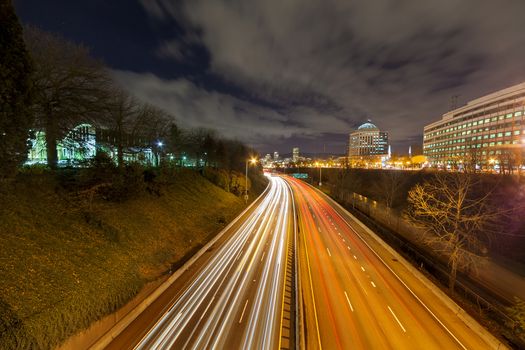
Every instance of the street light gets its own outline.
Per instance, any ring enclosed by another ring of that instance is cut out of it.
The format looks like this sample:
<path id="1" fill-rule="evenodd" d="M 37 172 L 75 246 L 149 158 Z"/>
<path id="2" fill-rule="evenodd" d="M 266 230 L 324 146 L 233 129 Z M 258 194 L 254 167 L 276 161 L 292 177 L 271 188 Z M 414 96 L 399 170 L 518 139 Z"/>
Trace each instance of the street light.
<path id="1" fill-rule="evenodd" d="M 157 144 L 159 151 L 157 153 L 157 166 L 160 166 L 160 164 L 161 150 L 163 146 L 163 142 L 162 141 L 158 141 Z"/>
<path id="2" fill-rule="evenodd" d="M 322 163 L 315 162 L 316 166 L 319 166 L 319 187 L 323 186 L 322 185 Z"/>
<path id="3" fill-rule="evenodd" d="M 249 161 L 251 164 L 256 164 L 257 160 L 256 158 L 246 159 L 246 165 L 245 184 L 245 196 L 244 196 L 246 204 L 248 201 L 248 165 Z"/>

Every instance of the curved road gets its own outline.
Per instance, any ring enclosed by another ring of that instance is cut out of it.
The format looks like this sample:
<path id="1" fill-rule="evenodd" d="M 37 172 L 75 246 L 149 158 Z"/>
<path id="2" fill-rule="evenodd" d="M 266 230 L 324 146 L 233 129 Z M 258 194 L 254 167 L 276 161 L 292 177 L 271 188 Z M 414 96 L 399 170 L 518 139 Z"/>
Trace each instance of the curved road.
<path id="1" fill-rule="evenodd" d="M 350 215 L 324 194 L 301 181 L 287 178 L 293 190 L 299 219 L 298 251 L 299 271 L 302 286 L 305 334 L 303 340 L 307 349 L 454 349 L 486 349 L 490 347 L 431 292 L 429 288 L 411 273 L 388 252 L 355 223 Z"/>
<path id="2" fill-rule="evenodd" d="M 136 319 L 137 328 L 150 329 L 144 334 L 140 334 L 137 345 L 125 343 L 129 336 L 124 331 L 108 348 L 163 349 L 209 349 L 213 348 L 230 349 L 275 349 L 281 347 L 281 336 L 286 266 L 293 223 L 292 208 L 292 196 L 289 188 L 282 178 L 272 177 L 268 188 L 257 204 L 232 227 L 233 232 L 226 241 L 221 244 L 213 255 L 187 281 L 171 300 L 161 317 L 157 319 L 150 318 Z"/>

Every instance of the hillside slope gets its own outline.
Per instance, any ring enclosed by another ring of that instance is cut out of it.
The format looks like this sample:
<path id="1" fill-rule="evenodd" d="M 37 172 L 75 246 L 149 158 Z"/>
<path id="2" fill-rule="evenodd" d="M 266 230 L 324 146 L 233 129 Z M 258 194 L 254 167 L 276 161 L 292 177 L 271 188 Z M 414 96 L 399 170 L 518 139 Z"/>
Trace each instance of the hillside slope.
<path id="1" fill-rule="evenodd" d="M 89 205 L 79 205 L 74 195 L 58 185 L 56 179 L 48 174 L 25 177 L 0 189 L 0 348 L 38 348 L 51 349 L 69 336 L 88 326 L 95 320 L 115 310 L 136 294 L 146 282 L 157 278 L 168 270 L 171 264 L 179 264 L 182 258 L 198 249 L 242 210 L 244 204 L 241 199 L 222 190 L 195 172 L 181 172 L 158 194 L 144 194 L 137 198 L 118 203 L 96 199 Z"/>

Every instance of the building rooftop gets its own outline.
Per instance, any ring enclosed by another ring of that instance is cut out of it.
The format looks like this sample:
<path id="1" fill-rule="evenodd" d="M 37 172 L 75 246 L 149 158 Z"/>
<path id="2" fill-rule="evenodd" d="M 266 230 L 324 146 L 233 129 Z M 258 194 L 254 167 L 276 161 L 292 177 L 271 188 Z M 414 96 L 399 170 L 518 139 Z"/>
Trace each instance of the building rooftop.
<path id="1" fill-rule="evenodd" d="M 378 127 L 369 121 L 365 123 L 358 127 L 358 130 L 371 131 L 378 131 L 379 129 Z"/>

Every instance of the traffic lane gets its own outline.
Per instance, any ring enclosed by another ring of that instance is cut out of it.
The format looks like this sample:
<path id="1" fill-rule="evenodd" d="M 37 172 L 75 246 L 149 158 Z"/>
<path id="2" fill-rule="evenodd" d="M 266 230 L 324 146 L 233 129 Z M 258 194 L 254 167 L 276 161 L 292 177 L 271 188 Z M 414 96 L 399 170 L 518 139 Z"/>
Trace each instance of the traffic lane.
<path id="1" fill-rule="evenodd" d="M 412 273 L 401 264 L 397 260 L 392 254 L 374 239 L 368 236 L 367 232 L 361 229 L 358 233 L 354 232 L 356 238 L 366 246 L 370 245 L 374 251 L 379 253 L 382 258 L 382 264 L 377 266 L 381 266 L 390 271 L 391 276 L 400 283 L 406 285 L 403 290 L 412 295 L 413 299 L 418 300 L 421 312 L 416 314 L 419 316 L 424 315 L 430 315 L 434 321 L 440 325 L 442 330 L 451 338 L 455 339 L 461 348 L 473 349 L 490 347 L 479 335 L 478 333 L 473 331 L 470 326 L 457 316 L 457 310 L 452 310 L 440 299 L 431 291 L 430 287 Z M 334 202 L 331 208 L 337 215 L 345 211 L 337 206 Z M 365 250 L 375 258 L 381 259 L 375 255 L 371 249 Z M 353 231 L 361 228 L 356 224 L 350 229 Z M 333 202 L 332 200 L 323 194 L 319 193 L 329 201 Z M 366 238 L 366 243 L 356 235 Z M 344 220 L 343 225 L 349 225 Z M 348 215 L 349 219 L 353 219 Z M 433 282 L 428 281 L 429 284 Z"/>
<path id="2" fill-rule="evenodd" d="M 308 244 L 306 249 L 310 255 L 311 266 L 314 286 L 315 301 L 319 317 L 320 332 L 322 348 L 388 348 L 389 343 L 385 341 L 385 336 L 381 334 L 374 334 L 383 329 L 373 325 L 372 312 L 363 311 L 360 306 L 361 317 L 367 319 L 365 325 L 356 321 L 353 308 L 359 303 L 357 298 L 353 298 L 351 291 L 355 290 L 353 286 L 345 286 L 339 270 L 342 270 L 337 262 L 338 252 L 332 247 L 333 254 L 330 250 L 331 247 L 320 240 L 320 232 L 324 231 L 314 219 L 315 213 L 308 215 L 308 210 L 304 204 L 301 210 L 301 214 L 305 214 L 300 221 L 308 223 L 302 232 L 308 232 L 310 239 L 305 240 Z M 353 306 L 349 301 L 350 297 L 354 299 Z"/>
<path id="3" fill-rule="evenodd" d="M 320 241 L 315 244 L 320 245 L 324 244 L 332 250 L 331 257 L 336 267 L 335 271 L 342 289 L 351 288 L 352 297 L 358 298 L 359 304 L 366 306 L 366 313 L 374 316 L 362 321 L 368 330 L 368 339 L 374 341 L 377 336 L 383 339 L 389 339 L 389 343 L 396 343 L 405 347 L 413 347 L 440 348 L 445 345 L 450 349 L 458 346 L 454 339 L 449 338 L 440 327 L 436 329 L 435 322 L 428 313 L 418 313 L 419 303 L 410 296 L 408 292 L 395 278 L 374 256 L 370 256 L 370 251 L 358 243 L 352 251 L 351 247 L 353 243 L 349 241 L 348 235 L 353 234 L 344 227 L 337 230 L 337 226 L 333 224 L 334 218 L 327 214 L 329 209 L 320 201 L 316 201 L 312 208 L 316 214 L 317 226 L 326 231 L 327 235 L 319 235 Z M 373 345 L 386 347 L 385 343 Z M 421 342 L 413 341 L 418 338 Z M 362 314 L 358 314 L 361 319 Z"/>
<path id="4" fill-rule="evenodd" d="M 168 346 L 177 339 L 195 314 L 203 304 L 211 289 L 217 287 L 213 284 L 225 279 L 229 270 L 233 268 L 235 256 L 238 256 L 242 251 L 244 244 L 249 242 L 249 237 L 251 230 L 255 229 L 257 225 L 264 225 L 264 220 L 259 222 L 254 214 L 240 229 L 235 239 L 228 245 L 224 247 L 204 270 L 198 275 L 196 279 L 173 305 L 168 314 L 164 316 L 161 324 L 157 324 L 144 342 L 144 347 L 157 346 L 155 347 Z M 261 210 L 271 203 L 272 193 L 276 190 L 273 187 L 267 201 L 259 208 Z M 224 278 L 220 276 L 226 275 Z"/>
<path id="5" fill-rule="evenodd" d="M 340 228 L 348 227 L 348 238 L 353 237 L 368 261 L 376 259 L 381 263 L 373 264 L 383 271 L 379 273 L 379 278 L 391 277 L 384 280 L 387 285 L 400 285 L 400 288 L 390 288 L 399 295 L 397 299 L 402 302 L 408 299 L 403 295 L 407 295 L 418 302 L 405 305 L 404 311 L 410 319 L 420 320 L 424 318 L 430 318 L 433 323 L 439 325 L 441 330 L 450 340 L 454 340 L 460 348 L 489 348 L 488 344 L 464 322 L 444 303 L 417 277 L 409 271 L 402 265 L 398 263 L 394 256 L 374 239 L 370 238 L 356 223 L 351 227 L 347 220 L 352 222 L 352 217 L 327 196 L 315 190 L 315 194 L 330 204 L 324 209 L 333 214 L 332 219 L 335 221 L 340 220 Z M 428 327 L 429 321 L 423 321 L 421 327 L 434 335 L 434 330 Z M 420 332 L 417 337 L 422 341 L 424 332 Z M 367 237 L 367 243 L 357 236 Z M 438 341 L 442 343 L 445 338 L 439 336 Z M 381 253 L 381 259 L 373 251 Z M 342 214 L 346 215 L 346 219 L 341 218 Z M 413 305 L 419 306 L 416 310 Z M 356 228 L 360 233 L 355 232 Z"/>
<path id="6" fill-rule="evenodd" d="M 239 338 L 236 334 L 243 334 L 243 319 L 250 298 L 246 298 L 242 312 L 239 309 L 241 300 L 246 296 L 254 295 L 255 291 L 268 288 L 260 287 L 250 287 L 249 280 L 257 274 L 255 267 L 253 263 L 258 257 L 263 242 L 254 240 L 250 245 L 240 252 L 235 261 L 239 261 L 238 267 L 230 277 L 225 290 L 217 301 L 212 311 L 208 311 L 210 304 L 205 307 L 205 299 L 211 297 L 205 296 L 195 309 L 190 313 L 186 322 L 181 325 L 183 330 L 175 335 L 176 340 L 169 329 L 167 336 L 161 337 L 160 341 L 155 336 L 155 342 L 146 346 L 165 347 L 179 346 L 178 340 L 188 338 L 182 335 L 186 328 L 193 330 L 190 336 L 197 335 L 195 343 L 185 342 L 182 346 L 191 344 L 191 347 L 214 347 L 221 344 L 225 344 L 229 347 L 237 347 Z M 281 208 L 277 207 L 265 211 L 263 222 L 264 228 L 260 228 L 256 237 L 271 236 L 274 229 L 283 227 L 282 219 L 283 215 L 278 213 L 284 212 Z M 202 308 L 210 313 L 210 317 L 203 317 L 207 320 L 203 327 L 207 332 L 195 332 L 195 327 L 189 327 L 191 319 L 202 312 Z M 282 188 L 280 188 L 281 195 L 276 196 L 273 204 L 283 202 L 282 193 Z M 256 333 L 265 328 L 256 323 L 251 333 Z M 172 314 L 177 321 L 183 316 L 176 310 Z M 238 327 L 234 321 L 237 313 L 241 314 Z M 210 298 L 213 303 L 216 298 L 216 294 Z M 170 324 L 168 329 L 175 328 L 175 324 Z M 275 223 L 272 227 L 268 228 L 271 222 Z M 228 260 L 232 259 L 234 255 L 230 254 Z M 242 272 L 241 265 L 247 272 Z M 271 260 L 266 266 L 272 265 Z M 268 260 L 273 254 L 268 254 Z M 263 339 L 269 339 L 266 334 Z M 277 266 L 284 266 L 277 262 Z M 259 305 L 254 310 L 259 310 Z M 243 254 L 241 259 L 239 254 Z M 266 280 L 263 276 L 261 280 Z M 186 306 L 186 302 L 181 304 Z"/>
<path id="7" fill-rule="evenodd" d="M 224 229 L 225 231 L 213 245 L 197 260 L 189 267 L 157 298 L 135 319 L 117 336 L 112 341 L 106 348 L 110 350 L 131 349 L 141 340 L 148 331 L 181 295 L 183 291 L 210 261 L 223 246 L 229 243 L 232 237 L 245 222 L 261 204 L 267 196 L 270 186 L 268 186 L 264 192 L 254 201 L 252 205 L 229 225 Z"/>
<path id="8" fill-rule="evenodd" d="M 367 347 L 372 346 L 386 348 L 391 346 L 420 347 L 414 344 L 413 338 L 422 338 L 422 344 L 427 348 L 433 345 L 437 348 L 445 345 L 442 339 L 436 339 L 434 326 L 427 336 L 399 334 L 395 337 L 396 332 L 406 333 L 406 328 L 400 321 L 399 311 L 394 311 L 399 304 L 403 305 L 406 295 L 398 295 L 396 300 L 387 300 L 389 295 L 382 295 L 381 289 L 370 277 L 369 272 L 363 265 L 358 263 L 357 258 L 361 253 L 353 256 L 355 262 L 353 268 L 347 264 L 349 252 L 350 245 L 345 244 L 346 239 L 340 231 L 335 234 L 336 228 L 324 205 L 319 205 L 319 199 L 313 201 L 311 197 L 307 200 L 312 204 L 308 208 L 314 221 L 312 233 L 324 231 L 328 234 L 320 235 L 312 234 L 312 251 L 329 258 L 332 262 L 320 261 L 319 266 L 323 267 L 335 265 L 335 269 L 325 269 L 321 275 L 330 277 L 331 285 L 339 284 L 339 288 L 326 289 L 335 293 L 333 297 L 336 305 L 341 304 L 342 294 L 352 309 L 350 300 L 354 298 L 361 301 L 361 304 L 369 308 L 359 318 L 361 325 L 359 332 L 362 346 Z M 423 330 L 429 320 L 422 321 L 421 315 L 412 319 L 416 324 L 413 329 Z M 372 268 L 377 262 L 368 261 L 366 265 L 372 263 Z M 454 347 L 458 345 L 449 342 L 448 346 Z M 338 339 L 341 335 L 335 333 L 334 338 Z M 326 252 L 319 248 L 326 245 Z M 343 293 L 336 292 L 337 289 L 342 289 Z M 388 345 L 383 341 L 389 338 Z M 365 317 L 372 314 L 374 317 Z M 397 286 L 395 292 L 399 292 Z M 368 337 L 362 337 L 365 333 Z M 392 292 L 392 285 L 389 290 Z M 359 284 L 359 288 L 354 287 Z M 366 332 L 361 331 L 366 328 Z M 323 283 L 322 279 L 319 283 Z"/>

